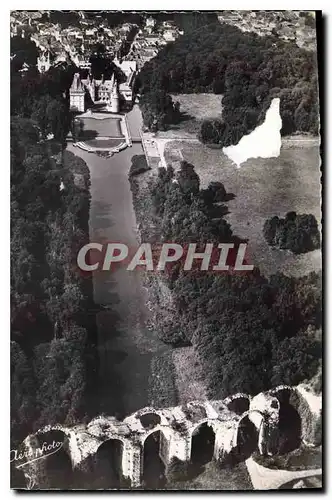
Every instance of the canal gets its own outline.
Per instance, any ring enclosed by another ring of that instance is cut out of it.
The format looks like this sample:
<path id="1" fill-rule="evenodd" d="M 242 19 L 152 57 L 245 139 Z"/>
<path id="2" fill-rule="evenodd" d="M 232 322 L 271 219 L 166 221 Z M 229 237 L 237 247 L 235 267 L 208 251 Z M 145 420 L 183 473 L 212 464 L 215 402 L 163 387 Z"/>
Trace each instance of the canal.
<path id="1" fill-rule="evenodd" d="M 149 313 L 146 303 L 146 291 L 143 286 L 141 272 L 128 271 L 124 268 L 119 268 L 115 271 L 97 271 L 93 273 L 94 302 L 102 307 L 97 316 L 99 366 L 99 383 L 94 392 L 94 398 L 99 412 L 104 412 L 108 414 L 127 415 L 136 410 L 150 404 L 151 364 L 152 357 L 169 349 L 158 339 L 155 331 L 146 327 Z M 123 242 L 133 249 L 138 247 L 137 226 L 128 176 L 132 156 L 144 154 L 140 143 L 134 143 L 133 146 L 115 154 L 110 158 L 102 158 L 93 153 L 89 153 L 69 144 L 68 150 L 82 158 L 89 167 L 91 182 L 91 199 L 89 223 L 90 241 L 103 243 L 108 242 Z M 137 108 L 128 117 L 132 135 L 138 134 L 139 117 Z"/>

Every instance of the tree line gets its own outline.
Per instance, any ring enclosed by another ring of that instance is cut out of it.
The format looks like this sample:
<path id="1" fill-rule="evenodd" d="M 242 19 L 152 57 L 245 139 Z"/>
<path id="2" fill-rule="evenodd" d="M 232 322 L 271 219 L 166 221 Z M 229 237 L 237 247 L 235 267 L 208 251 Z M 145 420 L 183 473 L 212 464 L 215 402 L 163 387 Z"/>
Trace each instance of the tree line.
<path id="1" fill-rule="evenodd" d="M 283 136 L 297 131 L 318 134 L 319 124 L 317 68 L 316 55 L 299 47 L 293 42 L 281 40 L 276 34 L 262 37 L 250 32 L 244 33 L 236 27 L 216 22 L 211 22 L 194 30 L 186 32 L 175 41 L 162 48 L 155 58 L 145 64 L 140 73 L 137 85 L 141 94 L 153 95 L 156 91 L 168 94 L 210 92 L 222 95 L 222 120 L 213 119 L 203 122 L 200 137 L 203 142 L 220 144 L 226 146 L 237 143 L 243 135 L 252 131 L 263 119 L 273 97 L 280 97 L 280 110 L 283 126 L 281 132 Z"/>
<path id="2" fill-rule="evenodd" d="M 65 140 L 71 121 L 68 102 L 62 93 L 66 88 L 67 74 L 54 73 L 39 76 L 33 69 L 23 76 L 12 66 L 11 92 L 12 96 L 11 119 L 11 420 L 12 442 L 17 443 L 29 433 L 43 425 L 59 422 L 73 423 L 85 415 L 84 399 L 94 379 L 96 369 L 95 344 L 95 319 L 89 312 L 93 307 L 91 280 L 81 274 L 76 265 L 76 258 L 79 248 L 88 242 L 88 224 L 90 197 L 90 181 L 88 168 L 84 161 L 65 151 Z"/>

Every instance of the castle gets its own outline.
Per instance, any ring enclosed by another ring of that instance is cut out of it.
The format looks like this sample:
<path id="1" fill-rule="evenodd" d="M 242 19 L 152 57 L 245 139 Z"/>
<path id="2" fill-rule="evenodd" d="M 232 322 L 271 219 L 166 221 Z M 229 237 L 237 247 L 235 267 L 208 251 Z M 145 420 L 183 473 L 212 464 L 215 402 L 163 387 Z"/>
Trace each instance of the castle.
<path id="1" fill-rule="evenodd" d="M 75 73 L 72 84 L 70 88 L 70 109 L 79 112 L 84 112 L 86 109 L 86 96 L 90 97 L 93 104 L 102 103 L 106 104 L 106 110 L 115 113 L 120 112 L 120 102 L 121 98 L 126 102 L 132 102 L 133 98 L 133 89 L 136 73 L 136 61 L 119 61 L 116 57 L 113 61 L 118 69 L 119 68 L 126 78 L 125 82 L 119 83 L 115 74 L 113 74 L 110 80 L 105 80 L 103 76 L 100 80 L 94 79 L 90 72 L 86 79 L 81 79 L 79 73 Z"/>

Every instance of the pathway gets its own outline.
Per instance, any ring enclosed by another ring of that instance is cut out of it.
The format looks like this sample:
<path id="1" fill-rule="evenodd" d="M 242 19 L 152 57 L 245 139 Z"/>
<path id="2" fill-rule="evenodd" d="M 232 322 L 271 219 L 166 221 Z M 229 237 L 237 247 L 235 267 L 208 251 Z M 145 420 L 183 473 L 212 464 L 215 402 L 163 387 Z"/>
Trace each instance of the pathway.
<path id="1" fill-rule="evenodd" d="M 322 475 L 322 469 L 317 469 L 297 471 L 280 470 L 274 469 L 269 469 L 257 463 L 252 458 L 246 459 L 246 464 L 254 489 L 259 490 L 272 490 L 279 489 L 284 484 L 297 479 L 300 480 L 304 478 L 315 476 Z"/>

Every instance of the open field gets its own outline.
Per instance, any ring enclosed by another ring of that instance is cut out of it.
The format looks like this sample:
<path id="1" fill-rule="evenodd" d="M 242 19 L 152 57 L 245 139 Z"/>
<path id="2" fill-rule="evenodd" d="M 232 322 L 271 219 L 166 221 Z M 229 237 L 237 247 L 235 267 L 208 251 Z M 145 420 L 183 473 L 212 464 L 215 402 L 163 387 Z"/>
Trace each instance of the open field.
<path id="1" fill-rule="evenodd" d="M 221 118 L 222 108 L 221 104 L 222 96 L 210 93 L 202 93 L 198 94 L 172 94 L 173 102 L 179 101 L 180 105 L 180 110 L 183 115 L 183 120 L 177 126 L 172 126 L 172 130 L 181 131 L 194 134 L 196 135 L 200 128 L 200 125 L 203 120 L 207 118 Z"/>
<path id="2" fill-rule="evenodd" d="M 252 262 L 258 266 L 264 274 L 269 275 L 280 271 L 288 275 L 299 276 L 321 269 L 321 251 L 319 250 L 296 256 L 290 252 L 269 247 L 264 239 L 262 231 L 265 220 L 273 215 L 284 216 L 286 212 L 293 210 L 301 214 L 306 213 L 312 213 L 321 223 L 321 197 L 319 149 L 317 145 L 303 148 L 282 148 L 279 158 L 261 159 L 251 159 L 246 161 L 239 170 L 234 165 L 219 149 L 211 149 L 197 142 L 177 141 L 171 141 L 165 145 L 165 160 L 170 162 L 179 156 L 179 150 L 183 159 L 193 164 L 201 180 L 201 187 L 205 187 L 212 181 L 219 181 L 224 184 L 227 192 L 235 195 L 234 199 L 227 203 L 229 212 L 226 218 L 231 225 L 235 234 L 248 240 L 248 255 Z"/>

